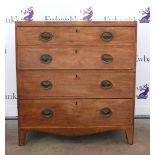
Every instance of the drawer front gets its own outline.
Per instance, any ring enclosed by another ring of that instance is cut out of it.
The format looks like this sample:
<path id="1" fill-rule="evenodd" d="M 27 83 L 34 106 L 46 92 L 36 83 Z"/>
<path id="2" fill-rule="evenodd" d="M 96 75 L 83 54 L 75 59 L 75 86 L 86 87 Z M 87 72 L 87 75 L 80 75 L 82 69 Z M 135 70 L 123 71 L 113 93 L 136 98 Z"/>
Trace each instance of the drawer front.
<path id="1" fill-rule="evenodd" d="M 17 63 L 18 69 L 131 69 L 135 68 L 135 47 L 130 45 L 114 46 L 116 45 L 110 46 L 106 46 L 106 45 L 101 48 L 97 47 L 92 48 L 84 47 L 77 47 L 73 48 L 69 47 L 61 48 L 52 48 L 25 47 L 18 47 L 17 50 L 18 59 Z"/>
<path id="2" fill-rule="evenodd" d="M 52 47 L 55 45 L 59 46 L 70 45 L 89 45 L 94 46 L 114 44 L 128 44 L 135 43 L 136 38 L 135 27 L 17 27 L 17 45 L 37 45 L 48 46 Z"/>
<path id="3" fill-rule="evenodd" d="M 134 96 L 134 78 L 135 74 L 134 72 L 124 71 L 107 71 L 97 70 L 99 71 L 91 70 L 71 70 L 51 71 L 53 70 L 46 71 L 40 70 L 42 71 L 19 71 L 18 74 L 18 90 L 19 98 L 27 98 L 31 99 L 34 98 L 59 97 L 63 97 L 96 98 L 133 98 Z"/>
<path id="4" fill-rule="evenodd" d="M 133 100 L 127 99 L 110 99 L 112 100 L 104 99 L 68 99 L 66 100 L 20 100 L 19 106 L 20 108 L 19 114 L 20 118 L 20 127 L 47 127 L 62 126 L 66 127 L 73 126 L 105 126 L 110 125 L 114 126 L 115 125 L 128 125 L 132 124 L 133 118 Z"/>

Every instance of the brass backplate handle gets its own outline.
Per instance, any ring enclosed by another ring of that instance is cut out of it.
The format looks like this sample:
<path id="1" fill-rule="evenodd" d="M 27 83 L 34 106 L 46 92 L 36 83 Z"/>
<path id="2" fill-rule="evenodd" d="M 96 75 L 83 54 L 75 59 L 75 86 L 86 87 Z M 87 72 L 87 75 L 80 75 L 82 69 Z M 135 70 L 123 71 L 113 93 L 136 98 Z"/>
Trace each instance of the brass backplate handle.
<path id="1" fill-rule="evenodd" d="M 41 40 L 46 42 L 52 39 L 53 36 L 52 33 L 48 32 L 43 32 L 40 34 L 40 38 Z"/>
<path id="2" fill-rule="evenodd" d="M 112 40 L 113 36 L 111 32 L 103 32 L 101 37 L 103 40 L 108 42 Z"/>
<path id="3" fill-rule="evenodd" d="M 101 83 L 102 88 L 107 89 L 113 88 L 112 87 L 112 83 L 108 80 L 103 80 Z"/>
<path id="4" fill-rule="evenodd" d="M 42 63 L 47 64 L 51 63 L 52 60 L 52 56 L 47 54 L 42 55 L 40 56 L 40 60 Z"/>
<path id="5" fill-rule="evenodd" d="M 106 117 L 110 117 L 112 114 L 112 112 L 110 108 L 106 107 L 107 108 L 102 108 L 100 111 L 100 113 Z"/>
<path id="6" fill-rule="evenodd" d="M 103 54 L 101 57 L 101 60 L 105 63 L 111 63 L 113 61 L 113 57 L 111 55 L 107 54 Z"/>
<path id="7" fill-rule="evenodd" d="M 43 109 L 41 113 L 43 117 L 48 118 L 52 117 L 53 115 L 53 114 L 52 110 L 48 109 L 44 109 L 44 111 Z"/>
<path id="8" fill-rule="evenodd" d="M 52 85 L 51 81 L 47 80 L 45 80 L 41 82 L 41 86 L 45 89 L 49 89 L 52 88 L 53 84 Z"/>

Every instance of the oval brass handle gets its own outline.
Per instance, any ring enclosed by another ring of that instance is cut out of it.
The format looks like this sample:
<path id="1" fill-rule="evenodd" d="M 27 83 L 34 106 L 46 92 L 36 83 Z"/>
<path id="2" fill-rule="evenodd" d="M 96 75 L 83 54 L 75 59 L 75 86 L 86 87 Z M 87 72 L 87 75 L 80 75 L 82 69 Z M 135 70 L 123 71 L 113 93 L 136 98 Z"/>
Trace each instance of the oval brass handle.
<path id="1" fill-rule="evenodd" d="M 110 32 L 106 32 L 102 33 L 102 39 L 105 41 L 111 41 L 113 37 L 112 33 Z"/>
<path id="2" fill-rule="evenodd" d="M 40 56 L 40 61 L 43 63 L 47 64 L 51 62 L 52 60 L 52 56 L 48 55 L 49 54 L 45 54 Z"/>
<path id="3" fill-rule="evenodd" d="M 52 88 L 53 85 L 52 85 L 51 81 L 47 80 L 41 82 L 41 86 L 45 89 L 49 89 Z"/>
<path id="4" fill-rule="evenodd" d="M 112 83 L 108 80 L 104 80 L 101 82 L 101 86 L 105 89 L 109 89 L 112 88 Z"/>
<path id="5" fill-rule="evenodd" d="M 106 107 L 106 108 L 101 109 L 100 112 L 101 114 L 107 117 L 111 116 L 112 114 L 112 113 L 111 109 Z"/>
<path id="6" fill-rule="evenodd" d="M 40 34 L 40 39 L 43 41 L 47 41 L 51 40 L 53 36 L 52 37 L 52 33 L 48 32 L 44 32 Z"/>
<path id="7" fill-rule="evenodd" d="M 48 118 L 52 117 L 53 116 L 53 112 L 49 109 L 44 109 L 44 111 L 43 109 L 41 113 L 43 117 Z"/>
<path id="8" fill-rule="evenodd" d="M 111 55 L 107 54 L 103 54 L 101 57 L 101 58 L 103 61 L 103 62 L 107 63 L 111 63 L 113 59 L 113 57 Z"/>

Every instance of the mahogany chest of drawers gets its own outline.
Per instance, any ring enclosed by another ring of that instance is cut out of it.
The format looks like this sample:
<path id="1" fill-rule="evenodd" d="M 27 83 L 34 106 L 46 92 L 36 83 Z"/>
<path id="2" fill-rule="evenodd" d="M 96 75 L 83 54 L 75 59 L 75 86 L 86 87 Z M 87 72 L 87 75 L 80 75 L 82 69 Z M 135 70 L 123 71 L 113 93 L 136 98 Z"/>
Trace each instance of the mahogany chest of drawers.
<path id="1" fill-rule="evenodd" d="M 125 130 L 129 144 L 133 144 L 134 121 L 135 84 L 136 58 L 136 32 L 137 26 L 136 22 L 16 22 L 16 56 L 17 78 L 18 110 L 19 122 L 19 145 L 25 145 L 26 133 L 30 131 L 38 131 L 70 136 L 82 136 L 110 130 Z"/>

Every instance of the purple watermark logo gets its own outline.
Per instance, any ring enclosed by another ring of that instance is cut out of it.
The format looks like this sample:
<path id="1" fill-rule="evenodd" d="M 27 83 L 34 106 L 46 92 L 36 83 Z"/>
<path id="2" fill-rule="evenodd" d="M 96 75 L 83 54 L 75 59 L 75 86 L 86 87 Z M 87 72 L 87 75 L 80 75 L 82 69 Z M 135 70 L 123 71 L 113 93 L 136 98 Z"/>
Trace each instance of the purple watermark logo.
<path id="1" fill-rule="evenodd" d="M 33 21 L 34 10 L 32 6 L 29 7 L 25 9 L 22 9 L 19 14 L 17 17 L 17 15 L 13 16 L 12 15 L 6 18 L 6 23 L 15 23 L 15 21 Z M 25 15 L 24 16 L 24 17 L 21 16 Z"/>
<path id="2" fill-rule="evenodd" d="M 140 93 L 136 96 L 137 98 L 138 99 L 147 99 L 148 98 L 149 86 L 150 85 L 147 84 L 137 87 L 137 89 L 139 92 Z"/>
<path id="3" fill-rule="evenodd" d="M 90 7 L 85 9 L 84 9 L 80 11 L 82 13 L 83 17 L 82 19 L 86 21 L 92 21 L 92 19 L 91 19 L 93 15 L 93 11 L 92 7 Z"/>
<path id="4" fill-rule="evenodd" d="M 24 16 L 23 20 L 28 21 L 32 21 L 33 19 L 34 11 L 32 5 L 31 7 L 21 10 L 21 11 L 24 15 Z"/>
<path id="5" fill-rule="evenodd" d="M 150 21 L 150 7 L 147 8 L 143 9 L 142 8 L 139 12 L 142 16 L 142 18 L 138 21 L 141 23 L 149 23 Z"/>

